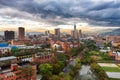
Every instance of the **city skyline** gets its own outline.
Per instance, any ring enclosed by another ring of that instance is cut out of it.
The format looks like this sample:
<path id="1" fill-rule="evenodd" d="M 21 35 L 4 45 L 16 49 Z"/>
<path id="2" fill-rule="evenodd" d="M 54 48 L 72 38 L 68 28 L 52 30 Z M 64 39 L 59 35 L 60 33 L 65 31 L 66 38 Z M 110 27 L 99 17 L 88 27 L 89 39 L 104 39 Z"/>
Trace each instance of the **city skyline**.
<path id="1" fill-rule="evenodd" d="M 86 1 L 80 0 L 59 0 L 61 1 L 55 0 L 48 0 L 50 1 L 44 0 L 23 0 L 25 1 L 17 0 L 10 0 L 10 2 L 3 0 L 1 0 L 0 3 L 0 11 L 1 9 L 0 16 L 0 31 L 11 30 L 15 30 L 16 32 L 18 27 L 22 27 L 26 28 L 26 31 L 29 32 L 39 32 L 47 30 L 54 30 L 55 28 L 59 28 L 64 29 L 64 31 L 70 30 L 74 28 L 73 27 L 74 23 L 76 23 L 78 29 L 82 29 L 84 31 L 88 31 L 88 32 L 92 31 L 101 30 L 101 31 L 105 29 L 106 30 L 119 28 L 120 25 L 119 20 L 119 7 L 120 1 L 118 0 L 84 0 Z M 117 15 L 114 15 L 115 14 Z"/>
<path id="2" fill-rule="evenodd" d="M 120 13 L 119 15 L 120 9 L 120 0 L 0 0 L 0 80 L 120 80 Z"/>

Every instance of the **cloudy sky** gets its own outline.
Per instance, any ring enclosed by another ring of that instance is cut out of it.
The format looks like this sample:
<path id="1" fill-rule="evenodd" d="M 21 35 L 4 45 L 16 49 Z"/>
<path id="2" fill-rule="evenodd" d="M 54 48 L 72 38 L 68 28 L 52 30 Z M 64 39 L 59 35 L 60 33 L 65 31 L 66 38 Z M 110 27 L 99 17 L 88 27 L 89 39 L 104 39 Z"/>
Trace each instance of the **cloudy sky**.
<path id="1" fill-rule="evenodd" d="M 77 28 L 88 31 L 97 31 L 101 30 L 106 29 L 118 28 L 120 25 L 120 0 L 0 0 L 0 31 L 9 30 L 18 30 L 16 29 L 20 26 L 25 27 L 27 31 L 38 31 L 51 30 L 55 28 L 60 28 L 64 30 L 72 29 L 75 22 L 77 24 Z"/>

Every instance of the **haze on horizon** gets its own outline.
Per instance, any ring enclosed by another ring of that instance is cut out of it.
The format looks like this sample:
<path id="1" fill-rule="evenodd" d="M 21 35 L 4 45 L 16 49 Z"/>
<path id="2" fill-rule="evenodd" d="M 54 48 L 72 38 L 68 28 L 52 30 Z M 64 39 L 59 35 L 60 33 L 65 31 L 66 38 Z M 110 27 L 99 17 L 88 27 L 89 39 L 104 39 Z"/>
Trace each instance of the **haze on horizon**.
<path id="1" fill-rule="evenodd" d="M 120 27 L 120 13 L 119 15 L 120 9 L 120 0 L 8 0 L 0 0 L 0 31 L 9 30 L 13 30 L 17 31 L 17 28 L 21 26 L 26 28 L 26 31 L 31 32 L 38 32 L 46 30 L 52 30 L 55 28 L 60 28 L 67 31 L 68 30 L 73 29 L 74 22 L 76 24 L 78 29 L 83 29 L 81 30 L 90 32 L 94 31 L 98 31 L 115 29 Z"/>

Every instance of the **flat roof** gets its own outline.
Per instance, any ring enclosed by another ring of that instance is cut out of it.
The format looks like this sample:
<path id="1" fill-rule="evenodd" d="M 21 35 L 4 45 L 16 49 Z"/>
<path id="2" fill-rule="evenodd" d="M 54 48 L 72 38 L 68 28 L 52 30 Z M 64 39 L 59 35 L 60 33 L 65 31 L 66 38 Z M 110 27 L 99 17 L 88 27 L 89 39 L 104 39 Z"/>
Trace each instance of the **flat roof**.
<path id="1" fill-rule="evenodd" d="M 0 61 L 11 60 L 12 59 L 16 59 L 16 57 L 14 56 L 10 56 L 8 57 L 4 57 L 0 58 Z"/>
<path id="2" fill-rule="evenodd" d="M 4 42 L 5 43 L 0 43 L 0 47 L 8 47 L 9 44 Z"/>

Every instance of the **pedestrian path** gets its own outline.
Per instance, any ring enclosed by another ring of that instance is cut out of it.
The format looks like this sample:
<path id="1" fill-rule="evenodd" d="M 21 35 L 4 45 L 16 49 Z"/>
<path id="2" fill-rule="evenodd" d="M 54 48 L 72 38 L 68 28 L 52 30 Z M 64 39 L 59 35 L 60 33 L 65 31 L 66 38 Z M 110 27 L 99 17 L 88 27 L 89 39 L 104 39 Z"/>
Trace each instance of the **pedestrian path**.
<path id="1" fill-rule="evenodd" d="M 80 80 L 98 80 L 97 76 L 90 70 L 90 66 L 88 65 L 82 65 L 82 67 L 80 71 Z"/>
<path id="2" fill-rule="evenodd" d="M 106 74 L 107 74 L 109 78 L 116 78 L 120 79 L 120 72 L 106 72 Z"/>

